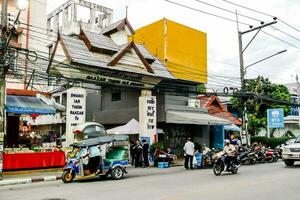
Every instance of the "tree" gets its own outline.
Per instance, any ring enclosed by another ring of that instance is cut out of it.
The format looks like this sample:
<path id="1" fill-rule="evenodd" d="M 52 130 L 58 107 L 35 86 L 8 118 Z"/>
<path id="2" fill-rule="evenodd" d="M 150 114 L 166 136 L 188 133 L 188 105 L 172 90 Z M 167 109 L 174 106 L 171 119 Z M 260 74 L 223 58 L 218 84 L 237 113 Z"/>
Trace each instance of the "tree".
<path id="1" fill-rule="evenodd" d="M 206 91 L 206 86 L 204 84 L 201 84 L 197 85 L 197 92 L 200 93 L 205 93 Z"/>
<path id="2" fill-rule="evenodd" d="M 242 115 L 244 106 L 243 105 L 243 101 L 245 101 L 247 110 L 248 122 L 248 132 L 252 135 L 256 135 L 262 128 L 267 129 L 267 109 L 272 108 L 283 108 L 286 116 L 289 111 L 291 106 L 287 105 L 283 105 L 280 101 L 291 102 L 291 95 L 286 87 L 283 85 L 271 83 L 268 79 L 261 76 L 259 76 L 255 79 L 250 79 L 246 80 L 246 94 L 241 96 L 236 96 L 231 98 L 232 107 L 238 112 L 241 117 Z M 270 132 L 272 137 L 275 129 Z"/>

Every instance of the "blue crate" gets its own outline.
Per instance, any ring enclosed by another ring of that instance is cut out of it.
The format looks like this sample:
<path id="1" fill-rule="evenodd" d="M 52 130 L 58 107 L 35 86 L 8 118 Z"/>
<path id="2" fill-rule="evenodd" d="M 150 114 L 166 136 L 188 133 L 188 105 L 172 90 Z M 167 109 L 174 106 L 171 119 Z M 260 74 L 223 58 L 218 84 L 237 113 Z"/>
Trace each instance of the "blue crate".
<path id="1" fill-rule="evenodd" d="M 165 162 L 158 162 L 158 168 L 167 168 L 165 166 Z"/>
<path id="2" fill-rule="evenodd" d="M 169 168 L 169 163 L 168 162 L 164 162 L 164 166 L 165 168 Z"/>

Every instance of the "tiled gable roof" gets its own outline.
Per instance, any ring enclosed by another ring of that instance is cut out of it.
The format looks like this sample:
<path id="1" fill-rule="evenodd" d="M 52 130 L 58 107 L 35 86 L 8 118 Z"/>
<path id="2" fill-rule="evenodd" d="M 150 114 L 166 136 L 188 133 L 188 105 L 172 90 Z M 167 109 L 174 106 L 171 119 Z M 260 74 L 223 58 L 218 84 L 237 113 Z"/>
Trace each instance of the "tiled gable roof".
<path id="1" fill-rule="evenodd" d="M 111 38 L 100 33 L 97 33 L 86 30 L 81 29 L 81 36 L 85 37 L 87 37 L 82 39 L 86 40 L 84 39 L 88 40 L 86 42 L 89 47 L 90 50 L 95 49 L 106 50 L 110 51 L 117 52 L 120 50 L 120 47 L 114 43 L 114 42 Z"/>
<path id="2" fill-rule="evenodd" d="M 200 104 L 202 108 L 206 108 L 211 115 L 225 119 L 229 120 L 230 121 L 234 124 L 237 125 L 241 125 L 241 121 L 237 118 L 231 113 L 227 111 L 226 107 L 223 105 L 217 96 L 198 96 L 199 101 L 200 99 Z"/>
<path id="3" fill-rule="evenodd" d="M 109 35 L 114 33 L 117 32 L 122 29 L 126 26 L 127 26 L 128 30 L 132 33 L 130 34 L 134 34 L 135 32 L 134 30 L 127 19 L 128 18 L 124 18 L 124 19 L 118 21 L 108 26 L 101 30 L 101 33 L 104 35 Z"/>
<path id="4" fill-rule="evenodd" d="M 153 57 L 156 60 L 151 64 L 149 64 L 154 73 L 152 73 L 145 71 L 138 70 L 137 68 L 130 68 L 127 66 L 118 65 L 114 66 L 109 66 L 108 64 L 126 45 L 122 46 L 124 47 L 119 46 L 120 49 L 119 52 L 113 55 L 106 54 L 97 52 L 93 52 L 89 50 L 85 43 L 80 36 L 72 36 L 60 35 L 60 41 L 66 52 L 65 52 L 71 63 L 72 64 L 76 64 L 94 67 L 97 67 L 122 71 L 142 74 L 147 75 L 156 76 L 166 78 L 174 79 L 173 75 L 166 68 L 157 58 Z M 145 52 L 141 52 L 143 56 Z"/>

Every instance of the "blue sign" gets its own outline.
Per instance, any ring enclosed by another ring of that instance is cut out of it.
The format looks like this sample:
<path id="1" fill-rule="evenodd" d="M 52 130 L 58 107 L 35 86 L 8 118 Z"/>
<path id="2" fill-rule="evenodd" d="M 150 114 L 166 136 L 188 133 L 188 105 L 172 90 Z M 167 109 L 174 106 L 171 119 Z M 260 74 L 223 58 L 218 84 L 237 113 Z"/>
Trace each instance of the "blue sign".
<path id="1" fill-rule="evenodd" d="M 284 128 L 284 110 L 281 108 L 277 109 L 268 109 L 267 112 L 268 128 Z"/>

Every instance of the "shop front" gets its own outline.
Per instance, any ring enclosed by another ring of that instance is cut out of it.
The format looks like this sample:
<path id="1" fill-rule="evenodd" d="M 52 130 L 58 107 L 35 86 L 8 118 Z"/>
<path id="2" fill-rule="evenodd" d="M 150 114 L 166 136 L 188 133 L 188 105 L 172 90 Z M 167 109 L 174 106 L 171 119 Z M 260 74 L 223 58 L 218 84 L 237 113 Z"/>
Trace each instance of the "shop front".
<path id="1" fill-rule="evenodd" d="M 168 144 L 176 151 L 178 151 L 177 154 L 182 154 L 182 147 L 186 141 L 186 137 L 191 137 L 195 144 L 199 147 L 203 145 L 213 148 L 223 148 L 224 140 L 224 125 L 230 124 L 230 121 L 217 117 L 211 115 L 206 111 L 202 110 L 178 109 L 168 109 L 166 112 L 166 124 L 160 124 L 163 126 L 168 138 Z"/>
<path id="2" fill-rule="evenodd" d="M 37 92 L 22 90 L 7 90 L 7 97 L 6 109 L 7 119 L 7 126 L 4 144 L 3 165 L 3 171 L 40 168 L 58 167 L 63 166 L 65 159 L 64 152 L 59 150 L 59 144 L 57 140 L 59 136 L 56 131 L 51 130 L 51 125 L 37 126 L 34 121 L 44 116 L 53 117 L 56 113 L 56 109 L 52 106 L 47 104 L 36 96 Z"/>

